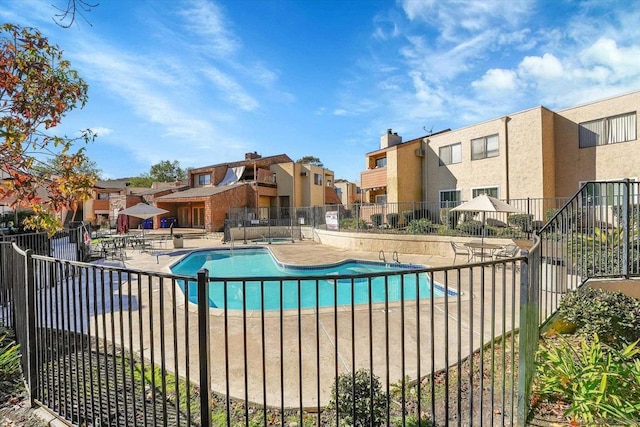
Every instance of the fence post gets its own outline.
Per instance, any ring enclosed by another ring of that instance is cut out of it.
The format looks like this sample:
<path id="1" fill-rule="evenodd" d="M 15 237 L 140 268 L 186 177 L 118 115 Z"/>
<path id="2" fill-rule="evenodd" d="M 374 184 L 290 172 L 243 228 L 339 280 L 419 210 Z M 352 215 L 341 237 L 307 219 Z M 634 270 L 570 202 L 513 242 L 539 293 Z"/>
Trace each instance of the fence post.
<path id="1" fill-rule="evenodd" d="M 541 249 L 534 247 L 532 251 L 522 250 L 523 258 L 521 268 L 520 291 L 519 344 L 518 387 L 517 415 L 518 425 L 525 425 L 529 413 L 530 405 L 531 386 L 536 372 L 535 357 L 539 342 L 540 322 L 539 312 L 540 308 L 540 293 L 541 279 L 540 275 Z"/>
<path id="2" fill-rule="evenodd" d="M 521 253 L 524 258 L 521 267 L 520 290 L 519 331 L 519 352 L 518 377 L 517 410 L 517 425 L 526 425 L 529 409 L 529 404 L 530 388 L 533 377 L 534 369 L 535 352 L 531 347 L 538 341 L 533 338 L 533 333 L 537 333 L 538 329 L 537 321 L 532 326 L 532 321 L 535 317 L 532 311 L 537 310 L 530 298 L 530 289 L 532 284 L 529 279 L 529 251 L 523 249 Z"/>
<path id="3" fill-rule="evenodd" d="M 25 297 L 26 307 L 24 307 L 27 316 L 26 323 L 26 330 L 27 344 L 26 348 L 28 365 L 26 374 L 31 404 L 37 399 L 38 385 L 37 364 L 37 344 L 36 340 L 37 334 L 36 329 L 35 278 L 33 260 L 33 250 L 28 248 L 25 252 L 25 263 L 24 267 L 25 275 Z M 23 347 L 22 351 L 26 351 Z"/>
<path id="4" fill-rule="evenodd" d="M 200 269 L 197 274 L 197 293 L 198 315 L 198 328 L 199 344 L 198 348 L 200 369 L 199 371 L 201 426 L 206 427 L 211 426 L 211 412 L 210 408 L 211 398 L 211 391 L 210 358 L 209 354 L 210 344 L 209 300 L 208 289 L 208 279 L 209 275 L 207 269 Z"/>
<path id="5" fill-rule="evenodd" d="M 630 218 L 630 202 L 629 204 L 630 196 L 630 183 L 628 178 L 625 178 L 623 186 L 623 202 L 621 220 L 622 218 L 623 236 L 623 274 L 626 279 L 629 279 L 629 262 L 632 257 L 630 257 L 630 229 L 632 225 L 632 222 Z"/>

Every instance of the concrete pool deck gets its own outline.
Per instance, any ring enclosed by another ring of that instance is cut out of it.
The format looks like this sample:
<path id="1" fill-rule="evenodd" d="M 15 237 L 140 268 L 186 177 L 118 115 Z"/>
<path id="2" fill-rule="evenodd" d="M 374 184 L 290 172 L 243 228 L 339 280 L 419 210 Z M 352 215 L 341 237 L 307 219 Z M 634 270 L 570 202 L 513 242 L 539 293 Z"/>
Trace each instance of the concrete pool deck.
<path id="1" fill-rule="evenodd" d="M 390 383 L 396 383 L 406 376 L 413 380 L 457 362 L 459 353 L 463 359 L 483 344 L 518 324 L 518 287 L 512 282 L 519 274 L 508 269 L 467 268 L 463 263 L 460 270 L 434 273 L 434 280 L 450 289 L 461 292 L 461 296 L 421 300 L 417 307 L 415 301 L 397 303 L 358 306 L 352 311 L 350 307 L 295 310 L 268 312 L 226 313 L 219 309 L 210 309 L 210 355 L 213 390 L 225 395 L 228 381 L 229 394 L 234 397 L 272 406 L 299 407 L 312 408 L 328 404 L 335 375 L 359 369 L 372 369 L 385 387 L 388 375 Z M 106 330 L 107 336 L 128 349 L 129 331 L 135 336 L 132 350 L 148 360 L 152 354 L 164 354 L 166 365 L 172 372 L 177 365 L 179 376 L 185 376 L 187 358 L 184 353 L 189 352 L 191 381 L 198 382 L 198 344 L 196 306 L 187 302 L 172 283 L 155 278 L 153 285 L 140 287 L 132 282 L 123 283 L 122 292 L 137 297 L 141 314 L 128 320 L 120 314 L 106 314 L 107 320 L 116 323 L 113 336 Z M 288 243 L 236 245 L 237 246 L 267 246 L 281 262 L 301 265 L 333 263 L 347 259 L 379 261 L 380 253 L 340 249 L 305 240 Z M 161 248 L 153 252 L 128 251 L 124 267 L 141 271 L 169 273 L 169 266 L 191 250 L 210 248 L 230 248 L 218 238 L 186 238 L 182 249 Z M 453 257 L 397 253 L 398 260 L 403 263 L 421 264 L 430 267 L 452 266 Z M 168 301 L 177 301 L 175 315 Z M 175 348 L 162 342 L 177 342 Z M 385 253 L 386 260 L 391 261 L 392 254 Z"/>

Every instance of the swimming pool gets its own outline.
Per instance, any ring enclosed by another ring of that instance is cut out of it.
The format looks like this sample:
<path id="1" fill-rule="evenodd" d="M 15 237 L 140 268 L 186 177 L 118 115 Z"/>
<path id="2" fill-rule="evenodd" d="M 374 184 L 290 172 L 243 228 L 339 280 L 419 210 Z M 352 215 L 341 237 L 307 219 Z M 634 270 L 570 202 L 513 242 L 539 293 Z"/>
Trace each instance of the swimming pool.
<path id="1" fill-rule="evenodd" d="M 389 301 L 414 300 L 419 292 L 420 298 L 430 298 L 432 291 L 426 273 L 418 273 L 424 266 L 409 264 L 388 264 L 377 262 L 350 260 L 335 264 L 308 266 L 295 266 L 279 263 L 267 248 L 235 248 L 198 251 L 191 253 L 170 268 L 174 274 L 193 276 L 202 268 L 208 269 L 210 277 L 224 279 L 209 283 L 209 298 L 211 307 L 234 309 L 260 310 L 263 305 L 265 310 L 327 307 L 339 305 L 364 304 Z M 188 300 L 197 303 L 197 288 L 195 283 L 190 283 L 188 290 Z M 433 290 L 433 297 L 444 296 L 444 290 L 436 285 Z M 380 273 L 378 277 L 370 278 L 356 276 L 371 273 Z M 262 280 L 234 281 L 233 278 L 253 278 Z M 185 285 L 183 281 L 180 285 L 184 293 Z M 450 289 L 449 295 L 456 295 Z M 296 276 L 294 280 L 285 279 Z"/>

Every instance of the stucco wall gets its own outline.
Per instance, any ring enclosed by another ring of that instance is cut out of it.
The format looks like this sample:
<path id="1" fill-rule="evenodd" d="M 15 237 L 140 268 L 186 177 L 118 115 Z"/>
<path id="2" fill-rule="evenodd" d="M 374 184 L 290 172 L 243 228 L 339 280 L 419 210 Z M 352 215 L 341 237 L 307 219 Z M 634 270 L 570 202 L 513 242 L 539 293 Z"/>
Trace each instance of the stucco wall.
<path id="1" fill-rule="evenodd" d="M 302 227 L 302 234 L 304 238 L 311 239 L 319 243 L 339 248 L 353 250 L 375 252 L 382 250 L 389 256 L 395 251 L 399 253 L 429 255 L 448 257 L 453 257 L 450 241 L 462 243 L 468 242 L 471 238 L 431 235 L 401 235 L 366 233 L 358 233 L 340 232 Z M 503 244 L 513 243 L 508 239 L 486 239 L 492 243 Z"/>
<path id="2" fill-rule="evenodd" d="M 635 92 L 557 112 L 555 117 L 556 163 L 556 193 L 560 196 L 570 196 L 578 190 L 580 181 L 597 180 L 606 180 L 628 178 L 640 178 L 640 169 L 638 165 L 640 158 L 640 147 L 638 139 L 631 141 L 594 147 L 579 148 L 578 124 L 587 121 L 608 117 L 640 110 L 640 92 Z M 640 135 L 638 128 L 635 135 Z"/>

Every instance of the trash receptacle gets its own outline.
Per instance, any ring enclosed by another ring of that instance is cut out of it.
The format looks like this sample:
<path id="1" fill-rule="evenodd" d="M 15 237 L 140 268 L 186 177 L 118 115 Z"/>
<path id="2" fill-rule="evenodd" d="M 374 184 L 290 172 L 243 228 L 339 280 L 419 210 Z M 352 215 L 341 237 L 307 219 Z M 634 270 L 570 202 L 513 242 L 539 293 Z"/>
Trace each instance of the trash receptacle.
<path id="1" fill-rule="evenodd" d="M 181 235 L 174 235 L 173 238 L 173 244 L 174 248 L 183 248 L 184 243 L 183 242 L 183 236 Z"/>

